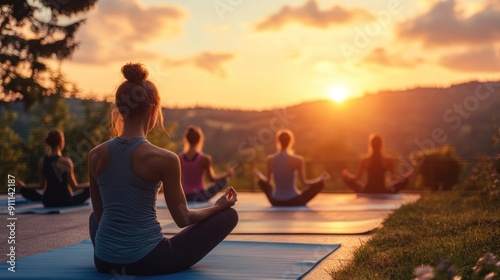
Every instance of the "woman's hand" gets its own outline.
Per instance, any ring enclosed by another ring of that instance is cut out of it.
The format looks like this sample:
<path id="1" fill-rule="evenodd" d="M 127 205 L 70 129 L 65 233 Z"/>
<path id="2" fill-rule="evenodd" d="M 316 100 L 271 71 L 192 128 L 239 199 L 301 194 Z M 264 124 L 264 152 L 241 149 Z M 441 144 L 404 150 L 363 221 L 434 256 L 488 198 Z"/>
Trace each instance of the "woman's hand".
<path id="1" fill-rule="evenodd" d="M 267 182 L 268 180 L 268 179 L 264 174 L 263 175 L 261 171 L 254 167 L 251 172 L 252 172 L 253 175 L 257 177 L 261 180 Z"/>
<path id="2" fill-rule="evenodd" d="M 231 177 L 234 173 L 234 168 L 230 167 L 226 170 L 227 176 L 227 177 Z"/>
<path id="3" fill-rule="evenodd" d="M 349 179 L 354 180 L 354 176 L 346 169 L 343 169 L 341 172 L 341 173 L 343 177 L 344 178 L 345 178 Z"/>
<path id="4" fill-rule="evenodd" d="M 323 181 L 331 179 L 331 175 L 326 171 L 323 171 L 320 176 L 321 180 L 323 180 Z"/>
<path id="5" fill-rule="evenodd" d="M 15 178 L 15 186 L 20 188 L 22 187 L 26 187 L 25 181 L 24 183 L 22 180 Z"/>
<path id="6" fill-rule="evenodd" d="M 224 210 L 229 208 L 236 204 L 237 198 L 237 194 L 233 187 L 231 186 L 229 187 L 228 187 L 224 194 L 215 202 L 215 206 L 219 207 Z"/>
<path id="7" fill-rule="evenodd" d="M 259 177 L 259 176 L 261 173 L 255 166 L 253 169 L 252 167 L 251 174 L 258 177 Z"/>

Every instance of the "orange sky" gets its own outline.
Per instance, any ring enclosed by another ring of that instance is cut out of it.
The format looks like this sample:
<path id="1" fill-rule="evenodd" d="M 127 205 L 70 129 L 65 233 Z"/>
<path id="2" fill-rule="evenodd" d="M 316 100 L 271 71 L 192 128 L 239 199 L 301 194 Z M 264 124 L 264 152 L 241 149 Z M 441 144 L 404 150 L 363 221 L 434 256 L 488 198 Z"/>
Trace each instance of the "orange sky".
<path id="1" fill-rule="evenodd" d="M 345 88 L 350 97 L 385 89 L 403 89 L 418 86 L 445 86 L 474 79 L 485 80 L 498 80 L 500 75 L 500 3 L 496 0 L 375 0 L 328 1 L 314 0 L 278 0 L 268 1 L 222 0 L 206 1 L 104 0 L 98 2 L 95 9 L 86 15 L 88 23 L 79 30 L 77 37 L 81 44 L 71 60 L 62 63 L 62 70 L 84 93 L 99 96 L 111 96 L 121 80 L 120 67 L 127 62 L 143 62 L 149 70 L 151 78 L 159 88 L 164 106 L 188 106 L 201 105 L 253 109 L 271 108 L 299 103 L 303 101 L 328 98 L 333 88 Z"/>

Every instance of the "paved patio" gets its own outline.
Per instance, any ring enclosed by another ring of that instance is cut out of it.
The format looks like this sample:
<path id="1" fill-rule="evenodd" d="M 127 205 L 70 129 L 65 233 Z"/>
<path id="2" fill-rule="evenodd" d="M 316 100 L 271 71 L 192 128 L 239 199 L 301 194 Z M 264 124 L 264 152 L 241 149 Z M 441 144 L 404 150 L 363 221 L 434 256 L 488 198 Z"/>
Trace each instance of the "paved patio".
<path id="1" fill-rule="evenodd" d="M 281 226 L 285 223 L 292 227 L 294 222 L 301 222 L 311 226 L 318 222 L 323 225 L 329 221 L 333 223 L 369 220 L 382 220 L 394 210 L 404 204 L 416 201 L 420 196 L 416 194 L 405 194 L 403 198 L 391 199 L 360 198 L 353 194 L 322 194 L 310 202 L 309 207 L 303 207 L 293 211 L 287 208 L 279 209 L 271 208 L 264 195 L 260 193 L 239 193 L 237 207 L 240 218 L 240 225 L 256 220 L 269 221 L 281 221 Z M 38 215 L 30 214 L 17 215 L 16 230 L 16 257 L 19 258 L 55 249 L 88 239 L 88 218 L 92 210 L 88 208 L 76 212 L 61 214 Z M 235 240 L 276 242 L 289 242 L 323 244 L 341 244 L 340 248 L 332 254 L 311 272 L 306 279 L 329 279 L 328 272 L 351 259 L 352 251 L 370 238 L 370 232 L 358 234 L 323 234 L 316 232 L 310 235 L 306 230 L 298 234 L 270 234 L 263 228 L 259 234 L 232 234 L 226 239 Z M 7 226 L 0 226 L 0 253 L 0 261 L 4 263 L 7 259 L 8 246 L 7 241 L 8 231 Z M 163 225 L 173 221 L 165 206 L 163 198 L 159 196 L 158 218 Z M 6 225 L 8 216 L 0 215 Z"/>

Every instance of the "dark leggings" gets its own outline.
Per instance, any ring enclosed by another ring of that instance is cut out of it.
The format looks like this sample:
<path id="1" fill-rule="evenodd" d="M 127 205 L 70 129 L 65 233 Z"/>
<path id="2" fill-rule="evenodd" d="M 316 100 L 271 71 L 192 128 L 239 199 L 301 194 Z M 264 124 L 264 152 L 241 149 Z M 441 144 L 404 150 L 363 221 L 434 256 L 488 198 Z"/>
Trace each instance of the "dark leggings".
<path id="1" fill-rule="evenodd" d="M 380 190 L 374 190 L 368 191 L 356 180 L 354 180 L 345 176 L 343 176 L 343 180 L 346 185 L 357 193 L 397 193 L 403 189 L 408 185 L 409 181 L 409 176 L 403 178 L 395 182 L 388 187 L 388 188 Z"/>
<path id="2" fill-rule="evenodd" d="M 188 268 L 197 263 L 221 242 L 234 228 L 238 221 L 238 214 L 233 208 L 229 208 L 212 216 L 202 222 L 187 227 L 177 234 L 169 239 L 165 238 L 147 255 L 134 263 L 128 264 L 117 264 L 111 263 L 101 260 L 94 255 L 94 262 L 98 271 L 102 273 L 107 273 L 127 275 L 159 275 L 177 272 Z M 89 227 L 92 243 L 95 244 L 95 238 L 98 224 L 93 213 L 89 217 Z M 222 262 L 220 265 L 225 266 Z"/>
<path id="3" fill-rule="evenodd" d="M 273 186 L 267 182 L 262 180 L 259 180 L 258 184 L 261 189 L 266 195 L 268 199 L 273 206 L 304 206 L 320 192 L 324 187 L 323 181 L 318 182 L 314 184 L 310 185 L 308 189 L 304 191 L 299 195 L 291 199 L 287 200 L 277 200 L 272 196 L 273 190 Z"/>
<path id="4" fill-rule="evenodd" d="M 187 201 L 192 202 L 205 202 L 209 200 L 213 197 L 227 185 L 227 180 L 225 179 L 221 179 L 216 181 L 211 185 L 211 186 L 204 190 L 195 193 L 185 194 L 186 198 Z"/>
<path id="5" fill-rule="evenodd" d="M 39 193 L 35 189 L 25 188 L 20 188 L 20 192 L 24 198 L 33 201 L 42 201 L 45 207 L 54 207 L 69 206 L 82 205 L 90 196 L 90 192 L 88 187 L 78 192 L 71 197 L 67 196 L 55 197 L 50 196 L 45 196 Z"/>

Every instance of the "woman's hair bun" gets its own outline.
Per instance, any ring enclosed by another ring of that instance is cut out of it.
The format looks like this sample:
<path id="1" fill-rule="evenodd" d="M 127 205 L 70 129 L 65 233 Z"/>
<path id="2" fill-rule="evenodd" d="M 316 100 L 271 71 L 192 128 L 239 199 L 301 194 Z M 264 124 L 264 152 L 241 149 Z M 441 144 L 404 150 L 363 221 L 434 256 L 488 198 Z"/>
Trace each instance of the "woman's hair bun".
<path id="1" fill-rule="evenodd" d="M 148 76 L 148 71 L 146 68 L 143 64 L 135 63 L 127 63 L 129 64 L 124 65 L 121 70 L 124 76 L 128 81 L 133 82 L 138 82 L 146 80 Z"/>

